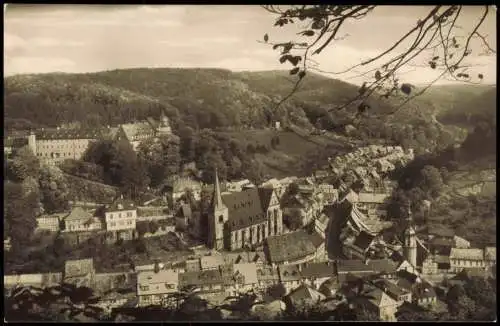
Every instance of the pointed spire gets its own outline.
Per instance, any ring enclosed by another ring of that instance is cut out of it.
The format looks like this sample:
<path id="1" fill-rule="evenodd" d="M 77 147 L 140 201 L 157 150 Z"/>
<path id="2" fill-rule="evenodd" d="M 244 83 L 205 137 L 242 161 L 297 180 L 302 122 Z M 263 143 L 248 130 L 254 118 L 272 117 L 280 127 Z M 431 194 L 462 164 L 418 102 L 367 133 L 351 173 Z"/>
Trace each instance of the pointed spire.
<path id="1" fill-rule="evenodd" d="M 221 196 L 220 186 L 218 176 L 218 170 L 219 169 L 215 168 L 215 178 L 214 197 L 214 208 L 219 208 L 223 207 L 223 204 Z"/>

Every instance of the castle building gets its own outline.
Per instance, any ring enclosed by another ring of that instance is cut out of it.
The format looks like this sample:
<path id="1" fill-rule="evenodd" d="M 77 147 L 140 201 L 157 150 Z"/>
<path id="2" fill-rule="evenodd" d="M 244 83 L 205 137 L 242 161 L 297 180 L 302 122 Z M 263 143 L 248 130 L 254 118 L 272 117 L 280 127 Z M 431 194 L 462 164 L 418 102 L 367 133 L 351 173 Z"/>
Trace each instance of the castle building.
<path id="1" fill-rule="evenodd" d="M 256 188 L 252 188 L 239 192 L 230 193 L 222 195 L 217 172 L 216 170 L 214 192 L 212 200 L 211 212 L 209 214 L 208 243 L 209 247 L 218 250 L 234 250 L 249 247 L 263 243 L 266 238 L 273 235 L 279 235 L 283 233 L 282 216 L 282 212 L 278 198 L 273 189 Z"/>
<path id="2" fill-rule="evenodd" d="M 408 225 L 405 231 L 405 236 L 404 255 L 407 260 L 413 267 L 417 267 L 417 239 L 415 230 L 412 224 L 412 217 L 411 212 L 408 206 Z"/>
<path id="3" fill-rule="evenodd" d="M 72 159 L 77 160 L 82 158 L 90 143 L 95 141 L 101 138 L 102 134 L 99 130 L 77 130 L 61 129 L 59 128 L 55 130 L 42 130 L 35 135 L 33 133 L 28 136 L 28 146 L 41 161 L 49 165 L 57 165 L 67 159 Z"/>
<path id="4" fill-rule="evenodd" d="M 134 123 L 122 124 L 119 128 L 116 137 L 119 140 L 123 139 L 128 141 L 136 152 L 138 147 L 142 141 L 155 138 L 160 136 L 171 135 L 172 133 L 168 117 L 162 112 L 159 121 L 154 120 L 153 118 L 149 118 L 143 121 L 138 122 Z"/>

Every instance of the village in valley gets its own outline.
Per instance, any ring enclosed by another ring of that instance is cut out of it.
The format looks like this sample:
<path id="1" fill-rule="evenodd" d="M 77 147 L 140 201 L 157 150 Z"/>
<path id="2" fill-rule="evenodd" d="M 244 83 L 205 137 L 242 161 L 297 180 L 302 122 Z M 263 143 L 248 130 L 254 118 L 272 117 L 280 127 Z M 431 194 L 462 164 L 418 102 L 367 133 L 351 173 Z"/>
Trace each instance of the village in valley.
<path id="1" fill-rule="evenodd" d="M 473 248 L 468 241 L 450 232 L 419 231 L 413 220 L 411 207 L 400 207 L 405 216 L 388 216 L 388 201 L 397 184 L 389 178 L 391 172 L 406 165 L 414 159 L 414 151 L 397 146 L 372 145 L 359 148 L 345 155 L 330 158 L 328 165 L 306 177 L 273 178 L 256 185 L 249 180 L 222 180 L 215 169 L 213 185 L 198 181 L 195 164 L 186 164 L 181 174 L 172 177 L 156 191 L 156 195 L 144 202 L 133 201 L 119 194 L 108 203 L 72 202 L 69 210 L 63 213 L 38 215 L 36 231 L 60 238 L 67 245 L 73 246 L 90 241 L 99 241 L 110 246 L 123 245 L 136 239 L 166 238 L 181 243 L 186 249 L 176 256 L 174 248 L 168 257 L 130 257 L 130 263 L 114 266 L 103 271 L 92 255 L 76 260 L 66 259 L 64 269 L 36 274 L 13 274 L 4 276 L 4 288 L 11 292 L 21 287 L 26 291 L 69 284 L 92 289 L 98 298 L 93 304 L 109 314 L 156 305 L 165 308 L 179 306 L 179 293 L 188 291 L 207 301 L 209 305 L 220 307 L 230 297 L 252 294 L 251 313 L 271 319 L 287 310 L 299 309 L 304 304 L 334 308 L 349 303 L 350 309 L 371 314 L 384 321 L 396 321 L 401 313 L 447 310 L 442 298 L 453 284 L 464 282 L 471 276 L 493 277 L 496 264 L 496 247 Z M 135 150 L 141 141 L 164 136 L 178 142 L 169 125 L 169 120 L 163 113 L 159 119 L 126 124 L 91 134 L 62 129 L 35 131 L 23 138 L 12 139 L 5 147 L 6 155 L 16 151 L 16 146 L 27 146 L 42 164 L 56 168 L 65 158 L 80 159 L 90 143 L 108 135 L 128 142 Z M 224 318 L 240 318 L 233 310 L 221 308 Z M 395 225 L 403 226 L 403 232 L 385 232 Z M 10 250 L 8 240 L 4 241 L 4 250 Z M 360 297 L 360 286 L 364 296 Z"/>
<path id="2" fill-rule="evenodd" d="M 214 322 L 283 321 L 438 322 L 497 321 L 496 281 L 496 169 L 497 163 L 496 6 L 438 5 L 409 6 L 351 5 L 106 5 L 4 4 L 4 164 L 3 273 L 5 322 Z"/>

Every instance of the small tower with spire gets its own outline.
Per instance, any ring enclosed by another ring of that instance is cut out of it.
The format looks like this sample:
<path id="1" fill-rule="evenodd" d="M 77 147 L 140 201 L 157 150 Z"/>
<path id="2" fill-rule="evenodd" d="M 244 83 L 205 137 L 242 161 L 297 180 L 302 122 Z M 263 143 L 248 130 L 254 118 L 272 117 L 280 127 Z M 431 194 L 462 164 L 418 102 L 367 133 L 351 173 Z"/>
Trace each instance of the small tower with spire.
<path id="1" fill-rule="evenodd" d="M 408 211 L 407 222 L 407 227 L 405 231 L 405 236 L 404 255 L 408 262 L 415 268 L 417 267 L 417 249 L 416 234 L 415 230 L 413 226 L 412 215 L 410 205 L 409 203 L 407 207 Z"/>
<path id="2" fill-rule="evenodd" d="M 172 133 L 172 132 L 169 119 L 165 113 L 164 110 L 161 110 L 160 117 L 160 121 L 158 128 L 158 133 L 161 135 L 168 135 Z"/>
<path id="3" fill-rule="evenodd" d="M 208 243 L 209 247 L 216 250 L 224 250 L 224 228 L 225 224 L 228 220 L 228 210 L 227 206 L 223 203 L 221 193 L 220 186 L 217 169 L 215 169 L 215 180 L 214 191 L 212 201 L 212 209 L 211 213 L 209 217 L 209 222 Z"/>

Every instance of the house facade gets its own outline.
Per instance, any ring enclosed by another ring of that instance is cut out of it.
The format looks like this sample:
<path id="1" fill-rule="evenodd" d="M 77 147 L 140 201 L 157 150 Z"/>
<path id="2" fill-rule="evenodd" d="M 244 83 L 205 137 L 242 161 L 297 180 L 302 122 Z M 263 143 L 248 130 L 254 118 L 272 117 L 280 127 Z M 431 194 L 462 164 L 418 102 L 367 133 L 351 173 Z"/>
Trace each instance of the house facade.
<path id="1" fill-rule="evenodd" d="M 64 232 L 73 232 L 96 231 L 101 230 L 103 227 L 102 223 L 99 217 L 94 216 L 93 214 L 87 211 L 80 207 L 76 207 L 72 209 L 70 214 L 64 218 Z"/>
<path id="2" fill-rule="evenodd" d="M 63 129 L 59 128 L 55 130 L 41 130 L 35 135 L 30 135 L 30 137 L 34 137 L 35 147 L 36 148 L 35 155 L 39 158 L 41 162 L 50 165 L 57 165 L 67 159 L 71 159 L 78 160 L 82 158 L 89 145 L 97 140 L 102 138 L 102 134 L 101 130 L 83 130 Z"/>
<path id="3" fill-rule="evenodd" d="M 142 271 L 137 274 L 137 296 L 139 300 L 138 305 L 141 306 L 157 305 L 170 306 L 174 304 L 174 300 L 170 295 L 178 291 L 179 283 L 179 272 L 172 269 L 162 269 L 156 272 L 148 270 L 149 271 Z"/>
<path id="4" fill-rule="evenodd" d="M 104 214 L 105 216 L 106 230 L 114 232 L 117 231 L 136 230 L 137 214 L 137 209 L 135 205 L 130 201 L 124 200 L 121 198 L 114 201 L 115 202 L 107 207 L 106 206 Z"/>

